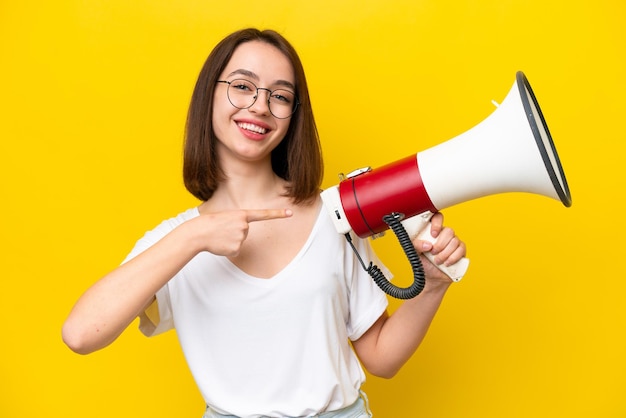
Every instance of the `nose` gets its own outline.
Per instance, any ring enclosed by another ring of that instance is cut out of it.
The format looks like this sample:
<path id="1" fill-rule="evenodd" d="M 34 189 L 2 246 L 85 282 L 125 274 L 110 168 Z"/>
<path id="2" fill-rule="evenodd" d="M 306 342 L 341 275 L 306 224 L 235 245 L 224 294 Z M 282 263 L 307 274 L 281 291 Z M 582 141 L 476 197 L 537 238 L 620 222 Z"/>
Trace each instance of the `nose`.
<path id="1" fill-rule="evenodd" d="M 271 92 L 269 89 L 263 88 L 257 88 L 257 93 L 255 101 L 252 106 L 248 109 L 254 113 L 265 114 L 270 114 L 269 105 L 269 99 Z M 265 93 L 263 94 L 262 90 L 265 90 Z"/>

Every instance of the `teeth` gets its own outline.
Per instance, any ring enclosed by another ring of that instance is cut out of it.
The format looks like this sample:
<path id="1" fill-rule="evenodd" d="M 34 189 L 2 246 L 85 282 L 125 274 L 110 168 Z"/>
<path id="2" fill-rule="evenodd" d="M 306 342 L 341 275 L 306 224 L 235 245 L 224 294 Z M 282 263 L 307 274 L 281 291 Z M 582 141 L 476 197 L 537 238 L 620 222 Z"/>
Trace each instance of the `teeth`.
<path id="1" fill-rule="evenodd" d="M 267 131 L 267 129 L 261 127 L 253 124 L 251 123 L 238 123 L 238 126 L 243 129 L 251 131 L 257 133 L 261 134 L 265 134 Z"/>

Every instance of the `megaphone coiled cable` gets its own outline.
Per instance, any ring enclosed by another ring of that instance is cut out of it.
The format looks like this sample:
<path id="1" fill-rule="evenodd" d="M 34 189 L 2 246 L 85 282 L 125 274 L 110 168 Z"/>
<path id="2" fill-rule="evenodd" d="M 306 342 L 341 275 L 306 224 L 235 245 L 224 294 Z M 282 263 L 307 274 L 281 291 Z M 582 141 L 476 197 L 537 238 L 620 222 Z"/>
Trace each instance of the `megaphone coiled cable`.
<path id="1" fill-rule="evenodd" d="M 346 238 L 356 255 L 360 263 L 378 286 L 387 294 L 397 299 L 410 299 L 415 297 L 420 294 L 425 285 L 425 275 L 422 263 L 415 249 L 409 236 L 401 222 L 403 215 L 398 213 L 393 213 L 384 216 L 383 220 L 395 234 L 411 265 L 414 277 L 413 283 L 408 287 L 402 288 L 391 283 L 385 276 L 379 267 L 370 262 L 369 266 L 366 266 L 352 242 L 352 240 L 349 233 L 345 234 Z"/>

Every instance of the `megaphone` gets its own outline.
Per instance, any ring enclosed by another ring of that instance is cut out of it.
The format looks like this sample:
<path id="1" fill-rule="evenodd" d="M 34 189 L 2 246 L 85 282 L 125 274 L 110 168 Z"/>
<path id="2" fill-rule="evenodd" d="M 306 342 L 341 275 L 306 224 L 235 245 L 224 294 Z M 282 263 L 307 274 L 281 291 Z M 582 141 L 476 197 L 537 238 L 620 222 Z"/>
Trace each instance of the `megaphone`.
<path id="1" fill-rule="evenodd" d="M 360 257 L 361 264 L 368 270 L 378 285 L 391 296 L 404 299 L 416 296 L 424 287 L 423 274 L 415 271 L 420 261 L 409 242 L 416 237 L 431 241 L 429 219 L 435 212 L 460 203 L 494 194 L 512 192 L 525 192 L 541 195 L 561 201 L 568 208 L 572 202 L 567 181 L 550 132 L 530 84 L 523 72 L 519 71 L 514 84 L 504 100 L 491 115 L 470 130 L 436 146 L 376 169 L 367 167 L 350 173 L 337 185 L 323 191 L 321 197 L 338 233 L 344 234 L 351 244 L 350 232 L 362 238 L 375 236 L 391 228 L 397 235 L 414 268 L 415 278 L 413 286 L 403 289 L 389 283 L 375 266 L 366 267 Z M 455 281 L 461 280 L 470 262 L 464 259 L 449 268 L 439 267 Z"/>

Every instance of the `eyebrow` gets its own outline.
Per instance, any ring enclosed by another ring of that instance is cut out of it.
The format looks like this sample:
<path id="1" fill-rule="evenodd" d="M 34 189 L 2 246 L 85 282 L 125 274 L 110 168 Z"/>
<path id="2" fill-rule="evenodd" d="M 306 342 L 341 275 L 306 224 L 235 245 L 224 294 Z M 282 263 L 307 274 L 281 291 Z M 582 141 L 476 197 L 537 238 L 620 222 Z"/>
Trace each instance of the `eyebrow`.
<path id="1" fill-rule="evenodd" d="M 238 69 L 231 72 L 228 76 L 229 77 L 237 75 L 240 75 L 252 78 L 257 81 L 260 80 L 259 76 L 255 73 L 251 71 L 244 69 Z M 273 85 L 287 87 L 292 88 L 290 89 L 296 90 L 295 86 L 292 82 L 285 80 L 280 79 L 273 82 Z"/>

